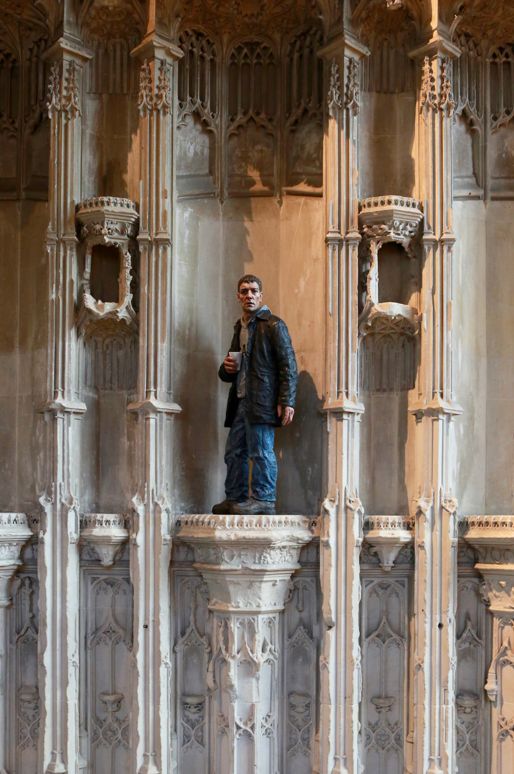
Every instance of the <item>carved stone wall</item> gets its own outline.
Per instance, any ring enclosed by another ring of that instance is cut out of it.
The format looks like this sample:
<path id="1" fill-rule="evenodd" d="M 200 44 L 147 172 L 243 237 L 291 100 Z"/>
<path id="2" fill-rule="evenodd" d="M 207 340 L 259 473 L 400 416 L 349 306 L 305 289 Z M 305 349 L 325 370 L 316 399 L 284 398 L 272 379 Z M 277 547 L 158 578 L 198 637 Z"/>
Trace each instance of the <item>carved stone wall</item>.
<path id="1" fill-rule="evenodd" d="M 513 754 L 512 593 L 514 516 L 466 516 L 513 512 L 513 384 L 514 14 L 507 2 L 471 0 L 245 0 L 36 0 L 6 0 L 0 8 L 0 509 L 0 672 L 0 774 L 245 774 L 360 774 L 510 774 Z M 266 303 L 289 324 L 300 371 L 296 422 L 276 435 L 280 473 L 277 522 L 260 522 L 255 548 L 234 539 L 254 526 L 237 515 L 211 524 L 210 506 L 223 495 L 226 387 L 215 376 L 240 312 L 234 296 L 236 279 L 248 271 L 263 277 Z M 281 529 L 304 530 L 294 547 L 265 545 Z M 207 536 L 199 550 L 194 530 L 219 529 L 226 533 Z"/>

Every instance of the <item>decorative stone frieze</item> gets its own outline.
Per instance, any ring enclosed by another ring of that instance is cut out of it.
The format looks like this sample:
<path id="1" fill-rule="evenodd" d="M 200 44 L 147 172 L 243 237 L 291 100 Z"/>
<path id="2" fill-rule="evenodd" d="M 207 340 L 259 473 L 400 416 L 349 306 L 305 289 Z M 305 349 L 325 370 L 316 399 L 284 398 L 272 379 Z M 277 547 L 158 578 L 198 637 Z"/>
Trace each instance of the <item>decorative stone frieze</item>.
<path id="1" fill-rule="evenodd" d="M 506 774 L 511 769 L 514 752 L 514 712 L 514 688 L 511 677 L 514 658 L 514 515 L 474 515 L 464 518 L 467 529 L 464 537 L 476 551 L 478 560 L 474 567 L 483 577 L 483 598 L 493 616 L 492 651 L 493 655 L 484 689 L 492 704 L 491 771 L 497 774 Z"/>
<path id="2" fill-rule="evenodd" d="M 111 567 L 114 563 L 123 545 L 128 539 L 128 531 L 126 527 L 126 517 L 122 514 L 96 513 L 85 513 L 81 518 L 81 539 L 92 547 L 100 559 L 102 566 Z"/>
<path id="3" fill-rule="evenodd" d="M 366 238 L 380 240 L 381 242 L 394 241 L 401 243 L 409 243 L 415 236 L 423 216 L 420 202 L 414 198 L 390 194 L 381 196 L 369 197 L 359 201 L 359 222 Z"/>
<path id="4" fill-rule="evenodd" d="M 214 770 L 268 774 L 279 770 L 278 728 L 280 721 L 279 690 L 281 679 L 279 671 L 281 642 L 279 615 L 284 607 L 292 573 L 299 567 L 298 560 L 300 548 L 312 539 L 309 519 L 301 516 L 278 516 L 206 515 L 180 516 L 177 522 L 177 537 L 194 547 L 195 567 L 201 572 L 209 590 L 209 607 L 214 613 L 212 651 L 208 667 L 208 684 L 213 693 L 214 705 L 211 709 L 211 736 L 214 746 Z"/>
<path id="5" fill-rule="evenodd" d="M 9 631 L 7 613 L 7 608 L 11 603 L 11 597 L 9 593 L 9 585 L 14 574 L 22 562 L 20 556 L 22 547 L 32 535 L 25 513 L 17 513 L 5 512 L 0 514 L 0 774 L 6 774 L 8 748 L 6 735 L 8 710 L 7 703 L 7 671 L 8 635 Z"/>
<path id="6" fill-rule="evenodd" d="M 364 536 L 366 541 L 370 544 L 372 552 L 377 554 L 380 560 L 380 565 L 385 572 L 390 571 L 402 547 L 413 541 L 413 521 L 411 517 L 398 515 L 370 515 L 365 517 L 365 527 Z"/>
<path id="7" fill-rule="evenodd" d="M 84 241 L 86 246 L 84 269 L 82 280 L 81 305 L 78 320 L 79 329 L 87 335 L 101 336 L 109 336 L 118 334 L 124 330 L 133 330 L 136 326 L 136 315 L 132 305 L 133 294 L 131 290 L 132 272 L 132 256 L 139 217 L 135 203 L 126 198 L 101 196 L 89 198 L 77 205 L 76 217 L 79 227 L 80 238 Z M 118 299 L 107 301 L 93 297 L 91 287 L 92 264 L 94 260 L 94 248 L 98 245 L 111 246 L 119 250 Z"/>

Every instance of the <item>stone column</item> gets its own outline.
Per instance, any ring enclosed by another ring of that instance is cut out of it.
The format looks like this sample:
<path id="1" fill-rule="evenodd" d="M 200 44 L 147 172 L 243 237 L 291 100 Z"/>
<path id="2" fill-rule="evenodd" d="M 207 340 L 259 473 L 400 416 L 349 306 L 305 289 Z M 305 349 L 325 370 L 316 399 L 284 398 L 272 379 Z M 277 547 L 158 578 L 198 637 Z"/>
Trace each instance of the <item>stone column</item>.
<path id="1" fill-rule="evenodd" d="M 407 751 L 408 769 L 418 774 L 449 774 L 456 770 L 455 745 L 455 625 L 457 574 L 457 502 L 454 491 L 456 454 L 454 440 L 454 417 L 462 412 L 454 398 L 452 374 L 452 331 L 451 316 L 454 236 L 452 228 L 452 152 L 451 129 L 453 102 L 451 90 L 451 60 L 458 50 L 436 32 L 430 43 L 411 54 L 419 63 L 421 82 L 417 107 L 418 112 L 415 151 L 417 182 L 417 198 L 421 201 L 424 214 L 422 278 L 421 287 L 420 361 L 415 388 L 409 394 L 409 410 L 413 417 L 409 430 L 410 457 L 414 463 L 408 479 L 414 484 L 415 502 L 415 568 L 413 661 L 414 665 L 414 712 L 411 722 L 411 749 Z M 437 3 L 433 2 L 434 16 L 437 17 Z"/>
<path id="2" fill-rule="evenodd" d="M 193 546 L 197 568 L 207 583 L 209 594 L 209 607 L 213 614 L 212 656 L 208 669 L 208 684 L 213 693 L 210 711 L 210 734 L 213 746 L 214 774 L 278 774 L 280 761 L 278 743 L 283 734 L 279 734 L 281 685 L 280 662 L 280 613 L 283 609 L 292 573 L 298 566 L 300 547 L 310 541 L 309 519 L 299 516 L 235 516 L 194 515 L 180 517 L 178 524 L 178 537 Z"/>
<path id="3" fill-rule="evenodd" d="M 140 774 L 169 774 L 172 770 L 172 707 L 169 567 L 171 547 L 171 524 L 172 418 L 181 408 L 172 401 L 172 246 L 173 162 L 172 86 L 174 79 L 174 64 L 182 52 L 153 29 L 132 53 L 141 60 L 139 97 L 140 189 L 140 227 L 139 231 L 140 265 L 139 354 L 137 400 L 127 408 L 135 417 L 134 442 L 134 481 L 136 489 L 133 501 L 134 523 L 130 562 L 134 596 L 134 652 L 136 679 L 131 730 L 132 738 L 132 772 Z"/>
<path id="4" fill-rule="evenodd" d="M 11 605 L 12 600 L 9 591 L 10 582 L 17 569 L 21 565 L 20 554 L 24 544 L 32 535 L 25 514 L 19 513 L 0 513 L 0 774 L 7 774 L 6 764 L 8 749 L 6 735 L 7 713 L 8 713 L 7 696 L 8 622 L 7 608 Z"/>
<path id="5" fill-rule="evenodd" d="M 361 678 L 359 631 L 360 572 L 359 557 L 362 540 L 363 512 L 358 493 L 360 420 L 364 409 L 358 398 L 357 352 L 358 344 L 358 247 L 360 240 L 358 225 L 357 142 L 359 102 L 360 60 L 368 50 L 346 31 L 324 48 L 322 53 L 327 62 L 329 82 L 327 126 L 325 136 L 326 255 L 326 360 L 324 393 L 328 435 L 327 462 L 327 493 L 323 505 L 320 523 L 320 563 L 324 626 L 321 661 L 321 709 L 319 735 L 320 753 L 320 771 L 324 774 L 340 774 L 358 771 L 358 743 L 360 686 Z"/>
<path id="6" fill-rule="evenodd" d="M 43 409 L 45 421 L 45 437 L 42 457 L 45 462 L 45 490 L 40 500 L 43 509 L 38 557 L 38 571 L 40 579 L 40 691 L 42 712 L 40 734 L 40 771 L 45 772 L 78 772 L 80 764 L 78 719 L 79 665 L 79 552 L 78 455 L 72 452 L 79 447 L 77 419 L 87 410 L 85 404 L 77 400 L 77 336 L 75 324 L 75 307 L 77 300 L 77 272 L 75 218 L 75 205 L 80 199 L 80 175 L 82 129 L 81 114 L 83 65 L 91 55 L 74 40 L 64 35 L 48 53 L 53 61 L 48 94 L 50 134 L 49 222 L 46 244 L 49 271 L 48 380 L 47 388 L 48 400 Z"/>
<path id="7" fill-rule="evenodd" d="M 484 688 L 491 703 L 491 750 L 490 771 L 496 774 L 511 773 L 514 756 L 514 550 L 514 515 L 496 516 L 470 516 L 465 519 L 468 528 L 464 538 L 477 550 L 478 558 L 475 568 L 484 578 L 483 594 L 493 618 L 492 647 L 492 659 Z"/>

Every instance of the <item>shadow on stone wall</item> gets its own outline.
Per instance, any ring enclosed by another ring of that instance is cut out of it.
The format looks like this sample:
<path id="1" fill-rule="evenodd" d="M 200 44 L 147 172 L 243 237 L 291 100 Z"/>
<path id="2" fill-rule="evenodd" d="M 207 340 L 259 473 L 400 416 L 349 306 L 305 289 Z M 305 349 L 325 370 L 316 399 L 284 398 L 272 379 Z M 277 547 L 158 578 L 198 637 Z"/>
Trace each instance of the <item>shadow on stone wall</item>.
<path id="1" fill-rule="evenodd" d="M 277 430 L 275 447 L 279 464 L 279 476 L 277 494 L 277 512 L 288 513 L 314 515 L 319 512 L 322 497 L 323 453 L 325 446 L 325 425 L 321 411 L 322 401 L 318 396 L 313 379 L 307 371 L 302 371 L 299 375 L 298 383 L 297 402 L 294 421 L 290 427 Z"/>

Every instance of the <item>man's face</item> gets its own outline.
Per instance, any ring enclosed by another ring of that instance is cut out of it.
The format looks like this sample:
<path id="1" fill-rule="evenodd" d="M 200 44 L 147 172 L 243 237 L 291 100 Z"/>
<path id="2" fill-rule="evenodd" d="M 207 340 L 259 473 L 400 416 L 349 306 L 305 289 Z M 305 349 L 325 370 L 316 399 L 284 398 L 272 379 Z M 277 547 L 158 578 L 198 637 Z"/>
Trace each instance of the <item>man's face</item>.
<path id="1" fill-rule="evenodd" d="M 244 282 L 240 285 L 237 296 L 244 313 L 251 314 L 255 313 L 262 305 L 263 301 L 263 297 L 258 285 L 256 282 Z"/>

